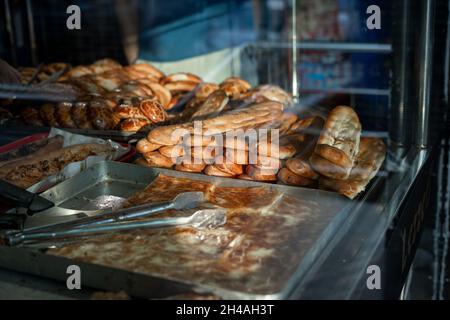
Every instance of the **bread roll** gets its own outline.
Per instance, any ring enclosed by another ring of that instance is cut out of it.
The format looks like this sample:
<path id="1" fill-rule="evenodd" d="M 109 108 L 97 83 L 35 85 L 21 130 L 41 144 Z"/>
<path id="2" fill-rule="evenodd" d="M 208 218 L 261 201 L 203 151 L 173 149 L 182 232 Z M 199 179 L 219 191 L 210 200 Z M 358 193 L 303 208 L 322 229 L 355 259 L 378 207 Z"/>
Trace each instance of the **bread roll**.
<path id="1" fill-rule="evenodd" d="M 176 92 L 190 92 L 195 89 L 198 84 L 198 82 L 188 81 L 178 81 L 174 82 L 171 82 L 164 84 L 164 87 L 172 93 L 172 94 Z"/>
<path id="2" fill-rule="evenodd" d="M 26 107 L 21 111 L 21 115 L 26 124 L 34 126 L 44 126 L 44 123 L 41 118 L 40 113 L 39 111 L 32 107 Z"/>
<path id="3" fill-rule="evenodd" d="M 186 81 L 197 83 L 197 84 L 202 82 L 201 78 L 191 73 L 185 73 L 179 72 L 181 73 L 176 73 L 168 75 L 160 81 L 162 85 L 173 82 Z"/>
<path id="4" fill-rule="evenodd" d="M 206 100 L 214 91 L 219 90 L 219 86 L 217 84 L 211 83 L 201 83 L 198 88 L 198 89 L 195 94 L 195 98 Z"/>
<path id="5" fill-rule="evenodd" d="M 349 179 L 362 180 L 371 180 L 376 174 L 384 161 L 386 153 L 386 145 L 381 139 L 377 138 L 370 138 L 365 137 L 361 138 L 359 152 L 354 166 L 351 171 Z"/>
<path id="6" fill-rule="evenodd" d="M 314 171 L 309 163 L 308 158 L 296 157 L 297 158 L 292 158 L 287 160 L 286 163 L 286 167 L 291 171 L 297 175 L 302 176 L 302 177 L 315 180 L 318 179 L 319 175 Z"/>
<path id="7" fill-rule="evenodd" d="M 189 160 L 191 161 L 184 161 L 180 164 L 182 164 L 184 169 L 188 170 L 191 172 L 201 172 L 205 169 L 206 165 L 207 164 L 200 159 L 195 159 L 193 158 Z"/>
<path id="8" fill-rule="evenodd" d="M 277 181 L 277 177 L 276 174 L 278 173 L 278 169 L 274 170 L 276 169 L 263 170 L 252 165 L 250 165 L 246 167 L 246 173 L 252 180 L 268 182 L 273 182 Z"/>
<path id="9" fill-rule="evenodd" d="M 215 158 L 222 152 L 222 149 L 217 149 L 214 147 L 195 147 L 191 149 L 191 153 L 192 157 L 198 159 L 202 159 L 205 163 L 210 164 L 214 163 Z M 219 154 L 216 153 L 219 152 Z"/>
<path id="10" fill-rule="evenodd" d="M 140 118 L 129 118 L 131 119 L 126 119 L 121 122 L 120 125 L 120 130 L 124 132 L 136 132 L 140 130 L 151 123 L 148 119 Z"/>
<path id="11" fill-rule="evenodd" d="M 156 150 L 160 148 L 161 146 L 162 145 L 153 144 L 149 142 L 146 138 L 142 138 L 144 139 L 139 140 L 136 146 L 138 152 L 143 153 L 151 152 Z"/>
<path id="12" fill-rule="evenodd" d="M 48 103 L 43 105 L 42 105 L 40 109 L 40 115 L 44 122 L 46 124 L 51 127 L 59 127 L 59 124 L 56 118 L 55 113 L 55 106 L 52 104 Z"/>
<path id="13" fill-rule="evenodd" d="M 152 166 L 148 163 L 144 157 L 140 157 L 138 158 L 134 161 L 134 165 L 135 164 L 142 166 L 149 167 L 154 167 Z"/>
<path id="14" fill-rule="evenodd" d="M 154 93 L 156 96 L 158 100 L 164 108 L 164 109 L 168 110 L 169 108 L 170 103 L 172 99 L 172 95 L 170 91 L 161 85 L 157 83 L 149 83 L 148 85 Z"/>
<path id="15" fill-rule="evenodd" d="M 155 100 L 151 99 L 145 99 L 147 100 L 142 101 L 139 106 L 140 111 L 151 121 L 154 123 L 157 123 L 165 121 L 169 118 L 165 110 L 161 104 L 161 103 Z"/>
<path id="16" fill-rule="evenodd" d="M 355 166 L 351 172 L 348 179 L 344 180 L 334 179 L 323 177 L 319 178 L 319 185 L 321 189 L 336 191 L 346 196 L 351 199 L 354 199 L 360 192 L 364 191 L 366 187 L 372 178 L 375 177 L 381 167 L 386 155 L 386 147 L 382 140 L 377 138 L 361 138 L 360 149 L 357 157 Z"/>
<path id="17" fill-rule="evenodd" d="M 227 173 L 222 171 L 215 166 L 213 165 L 209 165 L 205 167 L 204 173 L 207 175 L 211 176 L 224 177 L 228 177 L 230 178 L 234 176 L 234 174 Z"/>
<path id="18" fill-rule="evenodd" d="M 175 169 L 178 171 L 196 173 L 200 173 L 205 169 L 206 165 L 207 164 L 202 164 L 198 165 L 190 164 L 185 165 L 183 164 L 179 164 L 175 166 Z"/>
<path id="19" fill-rule="evenodd" d="M 229 100 L 225 92 L 221 90 L 216 90 L 218 91 L 213 92 L 191 117 L 194 120 L 209 118 L 216 116 L 223 111 Z"/>
<path id="20" fill-rule="evenodd" d="M 293 172 L 287 168 L 282 168 L 278 173 L 278 177 L 279 181 L 283 183 L 283 184 L 295 186 L 306 187 L 313 187 L 317 186 L 317 181 L 312 179 L 297 175 Z"/>
<path id="21" fill-rule="evenodd" d="M 361 125 L 358 116 L 352 108 L 345 106 L 339 106 L 331 110 L 325 123 L 323 131 L 318 140 L 314 152 L 319 156 L 337 165 L 350 170 L 353 166 L 359 150 L 360 137 L 361 131 Z"/>
<path id="22" fill-rule="evenodd" d="M 258 168 L 262 170 L 269 170 L 278 171 L 281 167 L 281 163 L 279 159 L 278 158 L 268 157 L 260 155 L 259 155 L 257 159 L 257 163 L 252 164 Z"/>
<path id="23" fill-rule="evenodd" d="M 77 102 L 72 108 L 72 118 L 77 128 L 82 129 L 93 129 L 93 126 L 89 118 L 89 110 L 88 112 L 89 104 L 86 102 Z"/>
<path id="24" fill-rule="evenodd" d="M 214 166 L 218 168 L 220 170 L 227 173 L 234 175 L 239 175 L 243 174 L 243 166 L 239 164 L 234 163 L 224 156 L 217 156 L 215 160 Z"/>
<path id="25" fill-rule="evenodd" d="M 75 128 L 77 127 L 75 123 L 72 118 L 72 106 L 73 106 L 71 102 L 61 102 L 56 106 L 55 111 L 56 118 L 60 126 L 64 128 Z"/>
<path id="26" fill-rule="evenodd" d="M 243 174 L 236 177 L 238 179 L 252 181 L 254 180 L 249 176 L 247 174 Z"/>
<path id="27" fill-rule="evenodd" d="M 186 153 L 184 147 L 180 145 L 175 145 L 177 146 L 164 146 L 159 149 L 159 152 L 163 155 L 170 158 L 176 159 L 180 157 L 183 157 L 185 154 Z"/>
<path id="28" fill-rule="evenodd" d="M 322 175 L 333 179 L 344 180 L 348 178 L 351 172 L 351 168 L 342 167 L 326 159 L 325 159 L 314 153 L 310 158 L 310 163 L 314 171 L 319 173 Z"/>
<path id="29" fill-rule="evenodd" d="M 172 159 L 163 155 L 159 152 L 158 151 L 154 151 L 152 152 L 144 153 L 143 155 L 146 160 L 150 166 L 154 167 L 167 168 L 172 168 L 175 163 Z"/>
<path id="30" fill-rule="evenodd" d="M 225 148 L 225 155 L 227 159 L 233 163 L 234 163 L 242 165 L 248 165 L 249 163 L 249 156 L 248 151 L 242 150 L 231 149 L 227 148 L 226 150 Z"/>

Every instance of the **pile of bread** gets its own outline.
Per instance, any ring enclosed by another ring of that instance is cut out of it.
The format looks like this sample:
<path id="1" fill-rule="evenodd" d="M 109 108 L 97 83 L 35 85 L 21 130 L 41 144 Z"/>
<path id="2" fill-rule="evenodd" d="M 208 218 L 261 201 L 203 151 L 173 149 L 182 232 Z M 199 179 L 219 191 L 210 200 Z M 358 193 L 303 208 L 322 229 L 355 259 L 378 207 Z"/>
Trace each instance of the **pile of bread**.
<path id="1" fill-rule="evenodd" d="M 52 127 L 125 131 L 128 132 L 147 131 L 156 124 L 181 123 L 196 118 L 202 118 L 213 113 L 219 113 L 232 102 L 236 104 L 243 104 L 256 101 L 277 99 L 289 104 L 292 98 L 277 86 L 263 86 L 252 89 L 249 83 L 239 78 L 229 78 L 218 84 L 204 83 L 201 78 L 193 74 L 183 72 L 167 75 L 153 66 L 145 63 L 122 66 L 112 59 L 102 59 L 90 65 L 72 67 L 64 63 L 55 63 L 35 68 L 24 68 L 20 70 L 23 84 L 39 84 L 58 74 L 51 87 L 76 93 L 76 101 L 63 101 L 56 103 L 23 104 L 20 115 L 27 124 L 35 126 L 48 126 Z M 2 117 L 12 118 L 10 111 L 18 110 L 16 107 L 9 110 L 2 110 Z M 212 92 L 216 92 L 214 101 L 206 101 Z"/>
<path id="2" fill-rule="evenodd" d="M 158 127 L 150 131 L 145 139 L 138 141 L 137 148 L 143 156 L 135 162 L 139 164 L 153 167 L 172 168 L 181 171 L 207 174 L 205 175 L 269 182 L 336 191 L 352 199 L 362 191 L 379 170 L 385 158 L 386 148 L 382 140 L 375 138 L 361 138 L 361 125 L 357 115 L 352 108 L 345 106 L 338 106 L 331 111 L 326 119 L 311 117 L 300 119 L 295 115 L 284 111 L 284 104 L 274 101 L 265 101 L 243 108 L 235 109 L 200 121 L 201 132 L 211 132 L 223 134 L 223 139 L 219 139 L 223 148 L 219 154 L 215 154 L 217 142 L 212 135 L 196 133 L 195 121 Z M 228 132 L 241 129 L 246 130 L 251 128 L 256 130 L 267 129 L 279 129 L 279 135 L 276 141 L 270 136 L 264 141 L 258 140 L 256 161 L 248 158 L 252 155 L 248 152 L 253 146 L 247 141 L 236 141 L 235 137 L 228 142 L 226 138 Z M 197 146 L 192 148 L 188 158 L 186 158 L 186 143 Z M 178 130 L 182 130 L 188 134 L 188 139 L 174 133 Z M 277 143 L 277 148 L 271 149 L 272 143 Z M 275 154 L 271 154 L 271 150 L 277 150 Z"/>
<path id="3" fill-rule="evenodd" d="M 48 103 L 37 106 L 27 106 L 22 110 L 21 115 L 25 122 L 31 125 L 69 128 L 136 131 L 147 125 L 166 121 L 168 117 L 167 112 L 175 103 L 173 98 L 172 91 L 165 87 L 162 82 L 172 85 L 162 72 L 148 64 L 136 64 L 124 67 L 110 59 L 102 59 L 88 66 L 78 66 L 70 69 L 66 64 L 66 72 L 54 81 L 64 89 L 70 89 L 76 92 L 77 102 L 63 101 L 59 103 Z M 46 70 L 61 70 L 62 64 L 53 64 L 42 68 Z M 32 68 L 21 70 L 24 79 L 29 79 Z M 42 70 L 36 77 L 45 79 L 48 75 L 42 76 Z M 197 76 L 185 75 L 194 78 L 196 83 L 200 82 Z"/>

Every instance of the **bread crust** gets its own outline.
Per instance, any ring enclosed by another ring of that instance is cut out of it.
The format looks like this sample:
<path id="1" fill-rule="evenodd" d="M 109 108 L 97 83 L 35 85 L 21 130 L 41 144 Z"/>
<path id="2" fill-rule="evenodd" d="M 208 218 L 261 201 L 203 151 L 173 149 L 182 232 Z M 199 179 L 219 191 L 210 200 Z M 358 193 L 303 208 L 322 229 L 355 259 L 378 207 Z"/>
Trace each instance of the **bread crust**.
<path id="1" fill-rule="evenodd" d="M 317 185 L 317 180 L 310 179 L 296 174 L 287 168 L 286 167 L 281 169 L 278 173 L 278 177 L 279 181 L 283 183 L 283 184 L 295 186 L 306 187 L 316 187 Z"/>
<path id="2" fill-rule="evenodd" d="M 260 181 L 273 182 L 277 181 L 277 177 L 276 174 L 278 173 L 278 169 L 269 169 L 271 170 L 263 169 L 265 170 L 256 167 L 252 165 L 250 165 L 246 167 L 246 174 L 253 180 Z"/>
<path id="3" fill-rule="evenodd" d="M 239 164 L 234 163 L 229 159 L 225 156 L 217 156 L 215 160 L 214 166 L 218 168 L 220 170 L 227 173 L 234 175 L 239 175 L 243 174 L 243 166 Z"/>
<path id="4" fill-rule="evenodd" d="M 157 150 L 162 146 L 160 145 L 154 144 L 149 142 L 146 138 L 142 138 L 144 139 L 139 140 L 136 146 L 138 152 L 143 153 L 151 152 Z"/>
<path id="5" fill-rule="evenodd" d="M 375 177 L 381 167 L 386 155 L 386 146 L 382 140 L 377 138 L 362 138 L 360 149 L 358 156 L 355 162 L 355 166 L 350 173 L 349 178 L 345 180 L 341 180 L 322 177 L 319 180 L 319 187 L 322 189 L 335 191 L 340 193 L 353 200 L 360 192 L 364 191 L 369 182 Z"/>
<path id="6" fill-rule="evenodd" d="M 207 175 L 211 176 L 226 177 L 234 177 L 234 174 L 229 173 L 225 172 L 222 171 L 215 166 L 213 165 L 209 165 L 205 167 L 204 173 Z"/>
<path id="7" fill-rule="evenodd" d="M 275 102 L 265 102 L 245 109 L 232 111 L 226 113 L 218 117 L 202 121 L 202 131 L 204 135 L 208 130 L 210 134 L 215 133 L 224 133 L 228 131 L 239 129 L 270 121 L 279 116 L 280 116 L 283 110 L 283 105 Z M 165 145 L 174 145 L 182 142 L 182 136 L 173 134 L 178 130 L 184 130 L 184 133 L 194 134 L 194 122 L 190 122 L 179 125 L 174 125 L 159 127 L 149 132 L 147 139 L 153 143 Z"/>
<path id="8" fill-rule="evenodd" d="M 319 175 L 313 170 L 308 160 L 300 157 L 296 158 L 292 158 L 287 160 L 286 163 L 286 167 L 291 171 L 297 175 L 307 178 L 315 180 L 318 179 Z"/>
<path id="9" fill-rule="evenodd" d="M 178 145 L 174 146 L 164 146 L 159 149 L 159 152 L 166 157 L 177 159 L 177 158 L 182 157 L 185 155 L 185 151 L 183 147 L 184 146 Z"/>
<path id="10" fill-rule="evenodd" d="M 314 171 L 319 173 L 324 176 L 334 179 L 344 180 L 348 178 L 350 174 L 351 168 L 342 167 L 314 153 L 310 158 L 310 163 Z"/>
<path id="11" fill-rule="evenodd" d="M 152 152 L 144 153 L 143 155 L 146 160 L 150 166 L 154 167 L 167 168 L 172 168 L 175 164 L 172 160 L 172 159 L 163 155 L 159 152 L 158 151 L 154 151 Z"/>
<path id="12" fill-rule="evenodd" d="M 319 138 L 314 152 L 321 157 L 339 166 L 347 168 L 352 168 L 355 160 L 358 153 L 360 140 L 361 126 L 359 119 L 356 113 L 352 108 L 345 106 L 339 106 L 332 109 L 325 123 L 323 131 Z"/>

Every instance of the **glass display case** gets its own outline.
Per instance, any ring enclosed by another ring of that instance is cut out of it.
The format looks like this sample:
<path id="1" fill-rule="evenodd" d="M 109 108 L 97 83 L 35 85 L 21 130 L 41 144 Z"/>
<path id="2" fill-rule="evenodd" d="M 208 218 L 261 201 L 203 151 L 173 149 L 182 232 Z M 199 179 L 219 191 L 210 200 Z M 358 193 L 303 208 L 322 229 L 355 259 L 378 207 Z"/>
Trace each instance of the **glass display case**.
<path id="1" fill-rule="evenodd" d="M 316 220 L 306 220 L 296 231 L 304 233 L 292 238 L 288 248 L 293 256 L 300 255 L 300 259 L 288 258 L 281 247 L 273 247 L 269 259 L 284 259 L 287 265 L 280 269 L 280 284 L 274 289 L 256 286 L 250 274 L 241 275 L 246 288 L 221 287 L 222 281 L 205 278 L 189 283 L 175 275 L 152 275 L 151 279 L 129 270 L 125 274 L 107 273 L 122 279 L 113 284 L 91 279 L 90 286 L 106 290 L 124 289 L 132 296 L 157 297 L 161 298 L 186 291 L 202 291 L 225 298 L 342 299 L 372 298 L 397 300 L 405 286 L 424 225 L 431 218 L 441 201 L 437 195 L 437 176 L 443 165 L 443 146 L 447 144 L 449 54 L 448 1 L 432 0 L 415 1 L 355 0 L 222 0 L 158 1 L 154 0 L 18 1 L 3 0 L 0 13 L 0 57 L 16 68 L 34 67 L 38 75 L 48 63 L 63 62 L 73 66 L 88 65 L 105 58 L 113 59 L 123 66 L 148 64 L 168 75 L 184 73 L 201 78 L 202 82 L 222 85 L 225 79 L 242 78 L 254 88 L 267 84 L 281 88 L 292 101 L 283 111 L 303 120 L 313 116 L 328 120 L 330 111 L 339 106 L 350 106 L 359 119 L 361 139 L 377 139 L 387 146 L 383 164 L 371 164 L 376 169 L 372 177 L 350 199 L 329 190 L 340 191 L 341 179 L 331 181 L 327 191 L 291 186 L 278 192 L 307 201 Z M 46 87 L 38 83 L 28 83 L 28 90 L 9 83 L 0 83 L 1 110 L 6 110 L 0 121 L 0 143 L 5 144 L 25 136 L 48 131 L 51 125 L 34 126 L 23 121 L 21 110 L 32 105 L 41 105 Z M 2 267 L 59 279 L 58 271 L 47 271 L 52 260 L 41 259 L 39 268 L 23 268 L 29 258 L 22 247 L 2 247 L 4 258 L 0 258 Z M 109 128 L 65 127 L 73 133 L 111 139 L 133 144 L 149 135 L 161 123 L 129 132 Z M 196 90 L 187 90 L 167 113 L 175 118 L 195 96 Z M 199 179 L 228 187 L 228 179 L 202 173 Z M 270 263 L 254 274 L 273 276 Z M 104 272 L 100 267 L 85 266 L 93 275 Z M 33 99 L 20 97 L 31 88 Z M 297 215 L 306 210 L 303 203 L 297 205 Z M 230 93 L 228 105 L 238 100 Z M 268 229 L 257 231 L 262 239 Z M 278 186 L 284 181 L 276 180 L 270 186 Z M 120 286 L 128 279 L 133 285 Z M 145 288 L 134 283 L 144 280 Z M 373 155 L 376 150 L 369 148 L 368 153 Z M 10 261 L 21 264 L 15 268 Z M 156 287 L 165 289 L 155 293 Z"/>

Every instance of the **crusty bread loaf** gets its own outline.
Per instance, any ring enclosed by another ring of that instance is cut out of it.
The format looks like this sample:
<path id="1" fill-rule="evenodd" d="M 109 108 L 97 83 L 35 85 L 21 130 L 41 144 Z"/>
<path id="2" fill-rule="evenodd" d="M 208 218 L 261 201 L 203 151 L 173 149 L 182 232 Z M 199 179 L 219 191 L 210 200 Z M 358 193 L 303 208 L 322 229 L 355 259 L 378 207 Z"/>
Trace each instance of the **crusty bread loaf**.
<path id="1" fill-rule="evenodd" d="M 126 119 L 120 123 L 120 130 L 124 132 L 135 132 L 140 130 L 150 124 L 150 122 L 148 119 L 140 118 L 128 118 L 130 119 Z"/>
<path id="2" fill-rule="evenodd" d="M 259 181 L 270 182 L 274 182 L 278 179 L 277 178 L 276 174 L 278 173 L 279 169 L 263 169 L 265 170 L 256 167 L 252 165 L 248 165 L 246 168 L 246 173 L 252 180 Z"/>
<path id="3" fill-rule="evenodd" d="M 176 159 L 185 155 L 185 150 L 182 145 L 178 145 L 174 146 L 164 146 L 159 149 L 159 152 L 163 155 L 170 158 Z"/>
<path id="4" fill-rule="evenodd" d="M 377 138 L 368 138 L 365 137 L 361 138 L 359 152 L 354 167 L 351 171 L 349 179 L 362 180 L 369 180 L 373 178 L 376 174 L 381 166 L 385 158 L 386 152 L 386 145 L 381 139 Z"/>
<path id="5" fill-rule="evenodd" d="M 360 151 L 357 156 L 356 163 L 350 174 L 348 179 L 344 180 L 340 180 L 323 177 L 319 178 L 319 185 L 321 189 L 336 191 L 346 196 L 351 199 L 354 199 L 360 192 L 364 191 L 367 185 L 373 177 L 375 177 L 384 161 L 386 153 L 386 147 L 382 140 L 377 138 L 361 138 Z"/>
<path id="6" fill-rule="evenodd" d="M 211 176 L 226 177 L 234 177 L 234 174 L 225 172 L 217 168 L 217 167 L 213 165 L 209 165 L 205 167 L 204 173 L 207 175 Z"/>
<path id="7" fill-rule="evenodd" d="M 144 139 L 139 140 L 136 146 L 138 152 L 143 153 L 151 152 L 156 150 L 160 148 L 161 146 L 162 145 L 154 144 L 150 143 L 146 138 L 142 138 Z"/>
<path id="8" fill-rule="evenodd" d="M 325 123 L 323 131 L 318 140 L 314 152 L 319 156 L 335 164 L 344 168 L 352 168 L 355 160 L 358 153 L 360 140 L 361 126 L 358 116 L 352 108 L 345 106 L 338 106 L 331 111 Z"/>
<path id="9" fill-rule="evenodd" d="M 204 169 L 206 166 L 206 165 L 188 166 L 186 166 L 182 164 L 178 164 L 175 166 L 175 170 L 184 172 L 197 173 L 201 173 Z"/>
<path id="10" fill-rule="evenodd" d="M 248 151 L 242 150 L 231 149 L 227 148 L 224 153 L 227 159 L 232 162 L 238 164 L 245 165 L 249 164 L 249 155 Z"/>
<path id="11" fill-rule="evenodd" d="M 229 159 L 225 157 L 227 156 L 217 156 L 215 160 L 214 166 L 220 170 L 227 173 L 234 175 L 239 175 L 243 174 L 243 166 L 239 164 L 234 163 Z"/>
<path id="12" fill-rule="evenodd" d="M 281 167 L 281 163 L 280 159 L 276 158 L 259 155 L 257 158 L 257 162 L 252 164 L 256 167 L 262 170 L 269 170 L 278 171 Z"/>
<path id="13" fill-rule="evenodd" d="M 152 152 L 144 153 L 143 155 L 146 160 L 150 166 L 154 167 L 167 168 L 172 168 L 175 163 L 172 159 L 163 155 L 159 152 L 158 151 L 154 151 Z"/>
<path id="14" fill-rule="evenodd" d="M 191 118 L 194 120 L 201 120 L 207 118 L 211 118 L 217 116 L 224 109 L 227 104 L 229 99 L 223 90 L 217 90 L 210 95 L 206 100 L 194 113 Z"/>
<path id="15" fill-rule="evenodd" d="M 205 169 L 206 165 L 204 162 L 197 159 L 191 159 L 191 162 L 183 161 L 181 165 L 177 165 L 176 168 L 176 170 L 188 172 L 191 172 L 200 173 Z"/>
<path id="16" fill-rule="evenodd" d="M 286 168 L 287 168 L 291 171 L 297 175 L 307 178 L 315 180 L 316 179 L 318 179 L 319 175 L 312 169 L 310 164 L 308 158 L 299 157 L 295 157 L 295 158 L 288 159 L 286 162 Z"/>
<path id="17" fill-rule="evenodd" d="M 245 109 L 233 110 L 215 118 L 205 120 L 201 122 L 202 133 L 205 135 L 210 134 L 224 133 L 228 131 L 239 129 L 270 121 L 281 115 L 283 108 L 282 104 L 274 102 L 267 102 L 258 104 Z M 190 122 L 184 124 L 159 127 L 149 132 L 148 136 L 148 140 L 153 143 L 165 145 L 174 145 L 180 143 L 182 140 L 182 133 L 194 134 L 194 122 Z"/>
<path id="18" fill-rule="evenodd" d="M 343 180 L 347 179 L 349 176 L 352 168 L 348 168 L 342 167 L 314 153 L 313 153 L 309 160 L 313 170 L 328 178 Z"/>
<path id="19" fill-rule="evenodd" d="M 310 179 L 296 174 L 287 168 L 282 168 L 278 173 L 278 178 L 281 183 L 288 185 L 304 187 L 316 187 L 317 185 L 317 180 Z"/>

